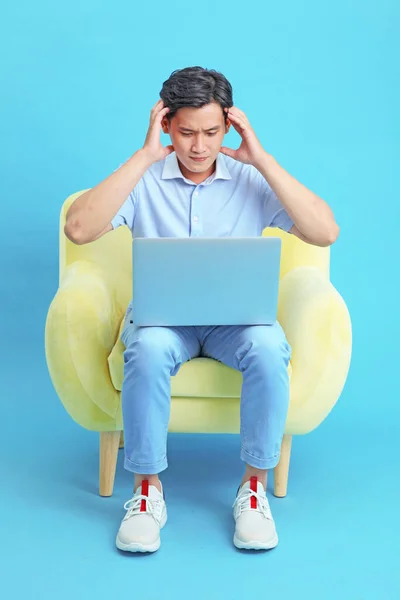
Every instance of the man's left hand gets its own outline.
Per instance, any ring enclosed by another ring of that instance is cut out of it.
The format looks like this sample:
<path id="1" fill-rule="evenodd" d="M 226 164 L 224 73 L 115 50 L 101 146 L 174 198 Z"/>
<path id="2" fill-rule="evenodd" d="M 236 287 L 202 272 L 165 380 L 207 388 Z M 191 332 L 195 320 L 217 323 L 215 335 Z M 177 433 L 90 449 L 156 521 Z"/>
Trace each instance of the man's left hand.
<path id="1" fill-rule="evenodd" d="M 250 164 L 256 167 L 260 162 L 266 153 L 258 139 L 244 112 L 235 107 L 225 108 L 224 110 L 236 131 L 238 132 L 242 139 L 241 144 L 238 149 L 234 150 L 224 146 L 220 147 L 220 152 L 234 159 L 246 164 Z"/>

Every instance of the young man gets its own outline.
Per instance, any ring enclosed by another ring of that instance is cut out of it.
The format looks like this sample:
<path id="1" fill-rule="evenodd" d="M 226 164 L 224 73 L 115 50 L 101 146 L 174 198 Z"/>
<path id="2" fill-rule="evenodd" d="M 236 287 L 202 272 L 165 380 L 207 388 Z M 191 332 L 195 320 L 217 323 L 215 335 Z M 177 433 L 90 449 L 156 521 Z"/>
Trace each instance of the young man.
<path id="1" fill-rule="evenodd" d="M 152 109 L 149 128 L 143 147 L 106 179 L 79 197 L 68 211 L 65 232 L 68 238 L 78 244 L 88 243 L 121 225 L 127 225 L 135 237 L 260 236 L 266 227 L 278 227 L 295 235 L 307 243 L 323 246 L 331 245 L 337 239 L 339 228 L 327 204 L 287 173 L 261 145 L 244 112 L 233 105 L 231 85 L 221 73 L 199 67 L 191 67 L 173 72 L 162 88 L 159 100 Z M 241 459 L 247 464 L 233 507 L 236 524 L 234 542 L 238 548 L 267 549 L 277 546 L 278 538 L 266 494 L 266 473 L 278 464 L 289 400 L 288 364 L 291 350 L 279 322 L 272 326 L 147 327 L 135 327 L 130 318 L 132 308 L 129 304 L 121 337 L 125 345 L 122 398 L 125 444 L 125 468 L 134 473 L 134 495 L 124 506 L 127 511 L 117 534 L 116 547 L 131 552 L 153 552 L 160 547 L 160 529 L 166 524 L 167 514 L 163 488 L 158 475 L 167 468 L 166 444 L 170 412 L 170 377 L 176 374 L 183 363 L 199 356 L 211 357 L 242 372 L 243 382 L 241 397 Z M 235 151 L 220 145 L 232 125 L 241 137 L 240 147 Z M 160 139 L 161 130 L 169 135 L 173 144 L 163 148 Z"/>

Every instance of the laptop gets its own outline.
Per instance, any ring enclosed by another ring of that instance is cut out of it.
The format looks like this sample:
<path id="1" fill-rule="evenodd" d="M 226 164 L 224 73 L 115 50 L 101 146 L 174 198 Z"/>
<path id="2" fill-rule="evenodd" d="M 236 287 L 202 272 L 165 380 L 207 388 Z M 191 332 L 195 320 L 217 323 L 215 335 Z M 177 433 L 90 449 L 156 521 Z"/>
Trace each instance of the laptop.
<path id="1" fill-rule="evenodd" d="M 215 238 L 198 237 L 194 238 L 134 238 L 132 246 L 133 272 L 132 320 L 136 326 L 270 325 L 276 322 L 277 314 L 279 278 L 280 272 L 281 242 L 280 237 L 261 237 L 249 238 L 221 237 Z"/>

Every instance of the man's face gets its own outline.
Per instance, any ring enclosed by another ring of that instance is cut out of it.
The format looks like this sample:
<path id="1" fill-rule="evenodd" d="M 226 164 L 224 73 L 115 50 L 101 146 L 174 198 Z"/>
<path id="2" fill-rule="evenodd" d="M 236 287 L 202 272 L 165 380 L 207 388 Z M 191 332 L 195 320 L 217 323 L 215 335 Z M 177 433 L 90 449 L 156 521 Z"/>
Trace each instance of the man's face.
<path id="1" fill-rule="evenodd" d="M 223 111 L 220 105 L 216 103 L 211 103 L 199 108 L 186 107 L 179 109 L 170 122 L 170 124 L 165 116 L 162 122 L 163 133 L 169 133 L 177 157 L 188 172 L 195 174 L 205 173 L 209 171 L 217 157 L 225 134 L 229 131 L 230 125 L 229 119 L 225 122 Z M 196 162 L 195 158 L 205 158 Z"/>

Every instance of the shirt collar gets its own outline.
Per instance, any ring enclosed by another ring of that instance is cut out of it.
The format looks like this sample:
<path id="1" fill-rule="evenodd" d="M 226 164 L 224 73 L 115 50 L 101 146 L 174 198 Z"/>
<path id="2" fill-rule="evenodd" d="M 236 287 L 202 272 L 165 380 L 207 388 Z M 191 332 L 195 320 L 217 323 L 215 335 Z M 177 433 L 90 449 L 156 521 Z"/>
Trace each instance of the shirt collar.
<path id="1" fill-rule="evenodd" d="M 189 181 L 183 175 L 179 167 L 179 164 L 175 152 L 171 152 L 165 159 L 163 170 L 161 178 L 164 179 L 169 179 L 180 178 Z M 216 169 L 211 176 L 211 180 L 209 183 L 217 179 L 223 179 L 228 180 L 232 178 L 226 165 L 223 154 L 219 152 L 217 156 L 216 163 Z"/>

